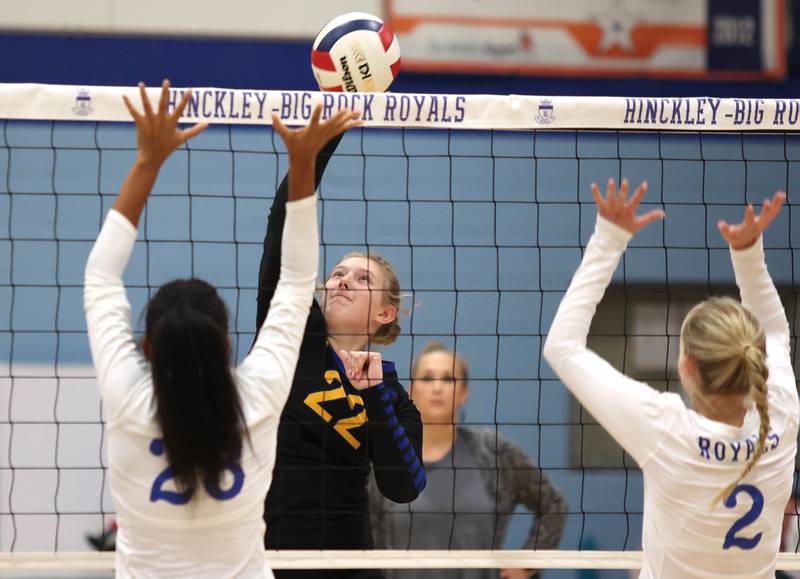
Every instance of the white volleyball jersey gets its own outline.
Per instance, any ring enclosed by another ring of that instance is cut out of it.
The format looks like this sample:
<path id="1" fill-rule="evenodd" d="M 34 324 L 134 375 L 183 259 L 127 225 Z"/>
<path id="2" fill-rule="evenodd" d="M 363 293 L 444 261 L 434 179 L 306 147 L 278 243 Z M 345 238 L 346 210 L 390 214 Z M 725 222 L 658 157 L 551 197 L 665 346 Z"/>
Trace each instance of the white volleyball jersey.
<path id="1" fill-rule="evenodd" d="M 287 204 L 280 279 L 267 317 L 253 349 L 234 373 L 252 445 L 244 441 L 240 463 L 230 465 L 221 484 L 199 483 L 191 495 L 178 493 L 166 460 L 158 426 L 154 417 L 154 396 L 149 364 L 136 348 L 122 275 L 134 245 L 137 230 L 119 212 L 110 211 L 86 266 L 84 298 L 90 344 L 103 400 L 111 491 L 117 512 L 116 571 L 118 577 L 153 578 L 157 577 L 228 578 L 273 577 L 264 557 L 263 503 L 271 482 L 275 456 L 278 421 L 289 392 L 312 299 L 319 260 L 315 196 Z"/>
<path id="2" fill-rule="evenodd" d="M 761 422 L 752 403 L 740 428 L 713 421 L 686 407 L 678 394 L 657 392 L 646 384 L 626 377 L 585 346 L 591 320 L 631 235 L 600 217 L 586 252 L 555 317 L 543 354 L 564 383 L 603 427 L 607 429 L 641 467 L 644 475 L 643 556 L 641 578 L 680 579 L 703 578 L 749 579 L 773 577 L 784 512 L 791 491 L 800 409 L 790 354 L 789 327 L 780 299 L 766 268 L 761 240 L 749 249 L 730 252 L 743 304 L 760 320 L 767 334 L 768 392 L 770 427 L 766 450 L 751 473 L 736 486 L 732 494 L 714 505 L 715 497 L 740 475 L 754 450 Z"/>

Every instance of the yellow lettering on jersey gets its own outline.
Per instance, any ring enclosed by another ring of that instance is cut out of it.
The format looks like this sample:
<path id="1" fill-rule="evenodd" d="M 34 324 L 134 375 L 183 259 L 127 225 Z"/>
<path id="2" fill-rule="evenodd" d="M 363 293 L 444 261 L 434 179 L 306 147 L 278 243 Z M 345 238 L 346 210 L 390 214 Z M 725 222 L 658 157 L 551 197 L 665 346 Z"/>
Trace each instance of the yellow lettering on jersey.
<path id="1" fill-rule="evenodd" d="M 354 410 L 357 406 L 364 408 L 364 401 L 359 395 L 347 394 L 342 384 L 340 374 L 335 370 L 327 370 L 324 375 L 324 379 L 330 385 L 338 381 L 339 386 L 330 390 L 325 390 L 312 393 L 305 398 L 304 403 L 323 419 L 326 423 L 332 420 L 333 416 L 322 407 L 322 403 L 345 398 L 350 409 Z M 362 425 L 367 422 L 366 410 L 364 409 L 355 416 L 342 418 L 336 421 L 334 428 L 354 449 L 358 449 L 361 444 L 349 431 Z"/>
<path id="2" fill-rule="evenodd" d="M 344 387 L 340 386 L 339 387 L 331 390 L 325 390 L 312 393 L 307 396 L 304 401 L 306 405 L 310 408 L 327 422 L 331 421 L 332 417 L 321 405 L 323 402 L 335 400 L 345 397 Z"/>
<path id="3" fill-rule="evenodd" d="M 340 434 L 354 449 L 358 449 L 361 444 L 355 437 L 350 434 L 349 430 L 360 427 L 362 425 L 367 422 L 367 414 L 365 409 L 358 414 L 354 416 L 338 420 L 334 426 L 334 430 Z"/>

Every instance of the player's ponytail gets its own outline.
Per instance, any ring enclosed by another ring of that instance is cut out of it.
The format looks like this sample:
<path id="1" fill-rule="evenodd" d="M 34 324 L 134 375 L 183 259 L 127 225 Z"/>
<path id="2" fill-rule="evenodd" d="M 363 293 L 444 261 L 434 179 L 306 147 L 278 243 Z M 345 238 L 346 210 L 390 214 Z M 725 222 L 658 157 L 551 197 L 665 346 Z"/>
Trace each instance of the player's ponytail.
<path id="1" fill-rule="evenodd" d="M 755 452 L 738 478 L 727 486 L 717 497 L 717 501 L 721 500 L 728 496 L 740 481 L 748 475 L 764 452 L 769 429 L 768 401 L 766 380 L 768 375 L 768 369 L 766 365 L 766 354 L 752 344 L 745 344 L 742 348 L 741 371 L 746 377 L 750 384 L 750 395 L 758 412 L 760 420 L 760 425 L 758 437 L 755 447 Z"/>
<path id="2" fill-rule="evenodd" d="M 214 288 L 200 279 L 173 281 L 161 287 L 148 304 L 146 316 L 146 336 L 154 388 L 156 419 L 161 431 L 167 459 L 179 491 L 195 488 L 200 480 L 218 483 L 227 463 L 238 460 L 246 430 L 240 399 L 229 365 L 229 345 L 227 333 L 228 315 L 224 304 Z"/>
<path id="3" fill-rule="evenodd" d="M 732 394 L 749 395 L 756 407 L 760 418 L 760 426 L 754 452 L 740 476 L 719 493 L 714 503 L 727 497 L 738 483 L 750 473 L 764 452 L 769 429 L 769 422 L 767 388 L 768 368 L 766 362 L 766 336 L 757 318 L 737 301 L 730 298 L 714 297 L 699 304 L 686 316 L 681 333 L 681 343 L 684 352 L 690 354 L 694 360 L 701 382 L 700 386 L 701 394 Z"/>

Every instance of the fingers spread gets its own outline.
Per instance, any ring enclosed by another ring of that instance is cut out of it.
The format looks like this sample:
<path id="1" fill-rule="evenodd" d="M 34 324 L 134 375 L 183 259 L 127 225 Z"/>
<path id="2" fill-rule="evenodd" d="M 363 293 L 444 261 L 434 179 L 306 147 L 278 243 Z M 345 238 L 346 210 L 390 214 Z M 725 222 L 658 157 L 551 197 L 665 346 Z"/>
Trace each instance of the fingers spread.
<path id="1" fill-rule="evenodd" d="M 360 117 L 359 113 L 351 111 L 347 109 L 341 109 L 325 123 L 326 135 L 328 139 L 334 136 L 346 131 L 360 123 L 356 120 Z"/>
<path id="2" fill-rule="evenodd" d="M 135 122 L 139 123 L 141 120 L 141 116 L 134 106 L 132 104 L 127 96 L 123 95 L 123 99 L 124 103 Z"/>
<path id="3" fill-rule="evenodd" d="M 593 195 L 595 202 L 599 208 L 605 208 L 605 202 L 602 197 L 600 190 L 596 183 L 591 183 L 591 191 Z"/>
<path id="4" fill-rule="evenodd" d="M 185 130 L 180 133 L 180 138 L 182 142 L 186 141 L 192 138 L 203 131 L 208 127 L 208 123 L 199 123 L 196 125 Z"/>
<path id="5" fill-rule="evenodd" d="M 745 213 L 744 224 L 748 226 L 755 224 L 755 213 L 752 204 L 748 204 Z"/>
<path id="6" fill-rule="evenodd" d="M 169 97 L 169 93 L 170 83 L 168 79 L 164 79 L 162 82 L 162 89 L 161 94 L 159 100 L 158 108 L 158 112 L 159 116 L 165 116 Z"/>
<path id="7" fill-rule="evenodd" d="M 623 179 L 621 185 L 618 196 L 621 203 L 624 204 L 627 199 L 627 195 L 629 188 L 629 183 L 627 179 Z"/>
<path id="8" fill-rule="evenodd" d="M 273 129 L 285 140 L 289 132 L 285 125 L 283 125 L 278 115 L 273 112 L 272 117 Z"/>
<path id="9" fill-rule="evenodd" d="M 606 203 L 609 209 L 613 209 L 617 206 L 616 199 L 616 187 L 615 183 L 613 179 L 609 179 L 606 192 Z"/>
<path id="10" fill-rule="evenodd" d="M 308 127 L 316 127 L 319 123 L 320 116 L 321 116 L 322 107 L 321 103 L 314 108 L 314 110 Z"/>
<path id="11" fill-rule="evenodd" d="M 635 192 L 630 202 L 630 206 L 635 209 L 639 205 L 641 201 L 644 197 L 648 189 L 648 185 L 646 181 L 643 181 L 638 187 Z"/>
<path id="12" fill-rule="evenodd" d="M 779 214 L 786 198 L 785 192 L 779 191 L 775 193 L 772 199 L 768 199 L 764 201 L 763 212 L 768 217 L 770 222 Z"/>
<path id="13" fill-rule="evenodd" d="M 665 218 L 665 212 L 660 209 L 654 209 L 643 215 L 637 218 L 637 225 L 642 228 L 657 220 Z"/>
<path id="14" fill-rule="evenodd" d="M 151 117 L 153 114 L 153 110 L 146 92 L 145 86 L 144 82 L 140 82 L 139 85 L 140 95 L 142 102 L 144 112 L 146 117 Z"/>
<path id="15" fill-rule="evenodd" d="M 177 120 L 182 116 L 185 109 L 191 99 L 193 93 L 191 89 L 187 89 L 180 102 L 174 111 L 171 117 L 177 124 Z"/>

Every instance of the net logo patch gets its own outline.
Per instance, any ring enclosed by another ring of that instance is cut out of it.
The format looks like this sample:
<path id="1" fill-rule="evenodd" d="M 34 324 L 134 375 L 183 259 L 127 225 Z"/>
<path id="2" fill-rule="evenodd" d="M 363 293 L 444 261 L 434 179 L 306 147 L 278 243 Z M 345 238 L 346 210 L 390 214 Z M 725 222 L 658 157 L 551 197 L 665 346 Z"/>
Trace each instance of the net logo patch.
<path id="1" fill-rule="evenodd" d="M 549 124 L 555 121 L 556 117 L 552 100 L 548 99 L 543 99 L 539 101 L 538 112 L 534 120 L 539 124 Z"/>
<path id="2" fill-rule="evenodd" d="M 94 111 L 91 100 L 91 96 L 88 90 L 84 89 L 78 89 L 72 110 L 75 115 L 82 116 L 88 116 Z"/>

